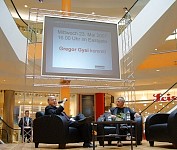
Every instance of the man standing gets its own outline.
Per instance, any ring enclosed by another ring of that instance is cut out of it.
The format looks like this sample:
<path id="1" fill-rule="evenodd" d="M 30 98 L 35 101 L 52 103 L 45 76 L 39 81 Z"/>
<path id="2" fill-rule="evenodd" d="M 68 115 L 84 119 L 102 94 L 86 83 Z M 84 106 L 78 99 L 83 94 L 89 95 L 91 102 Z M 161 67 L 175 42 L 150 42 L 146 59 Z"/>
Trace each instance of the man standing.
<path id="1" fill-rule="evenodd" d="M 48 105 L 45 109 L 45 115 L 59 115 L 66 116 L 64 117 L 68 120 L 69 126 L 74 127 L 78 129 L 81 135 L 81 136 L 84 140 L 83 148 L 84 147 L 90 147 L 94 146 L 90 143 L 91 136 L 91 132 L 90 128 L 91 118 L 86 118 L 84 115 L 80 114 L 73 118 L 69 118 L 63 111 L 64 111 L 64 105 L 67 100 L 65 97 L 62 102 L 61 102 L 59 107 L 55 107 L 57 106 L 57 102 L 55 96 L 49 96 L 48 99 Z"/>
<path id="2" fill-rule="evenodd" d="M 21 118 L 18 125 L 19 125 L 20 128 L 21 126 L 21 133 L 24 143 L 26 138 L 27 138 L 27 141 L 28 143 L 31 142 L 31 138 L 32 128 L 32 121 L 33 123 L 32 118 L 29 117 L 29 110 L 26 110 L 25 112 L 25 116 Z"/>
<path id="3" fill-rule="evenodd" d="M 125 13 L 124 17 L 125 21 L 125 24 L 126 26 L 130 24 L 131 22 L 132 21 L 130 12 L 129 12 L 127 7 L 122 8 L 124 9 Z"/>

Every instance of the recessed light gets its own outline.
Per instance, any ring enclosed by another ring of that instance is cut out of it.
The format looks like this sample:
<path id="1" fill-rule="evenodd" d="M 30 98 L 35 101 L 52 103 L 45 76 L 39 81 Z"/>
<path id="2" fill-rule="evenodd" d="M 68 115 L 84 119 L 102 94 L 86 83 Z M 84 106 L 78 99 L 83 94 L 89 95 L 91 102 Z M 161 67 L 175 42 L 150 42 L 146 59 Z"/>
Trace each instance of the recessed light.
<path id="1" fill-rule="evenodd" d="M 156 72 L 157 70 L 157 72 L 161 70 L 157 69 Z"/>
<path id="2" fill-rule="evenodd" d="M 90 13 L 93 15 L 96 13 L 94 12 Z"/>
<path id="3" fill-rule="evenodd" d="M 156 48 L 155 50 L 157 51 L 159 49 Z"/>
<path id="4" fill-rule="evenodd" d="M 23 6 L 26 8 L 29 6 L 25 5 Z"/>

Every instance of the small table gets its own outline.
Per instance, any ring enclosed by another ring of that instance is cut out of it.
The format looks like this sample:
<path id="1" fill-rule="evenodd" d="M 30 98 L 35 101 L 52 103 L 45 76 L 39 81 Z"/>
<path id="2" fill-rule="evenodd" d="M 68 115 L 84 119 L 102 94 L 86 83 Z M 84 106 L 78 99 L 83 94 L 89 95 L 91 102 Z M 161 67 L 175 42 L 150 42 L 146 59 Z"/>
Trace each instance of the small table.
<path id="1" fill-rule="evenodd" d="M 135 127 L 135 140 L 137 140 L 137 133 L 136 121 L 130 120 L 128 121 L 105 121 L 99 122 L 95 121 L 97 122 L 92 122 L 92 132 L 93 130 L 92 134 L 93 138 L 92 137 L 93 143 L 93 150 L 95 150 L 95 141 L 96 137 L 101 137 L 105 138 L 103 137 L 109 137 L 107 136 L 114 137 L 112 136 L 117 137 L 126 136 L 124 135 L 119 135 L 118 132 L 114 134 L 108 135 L 106 135 L 102 134 L 104 135 L 99 135 L 99 136 L 94 134 L 95 128 L 97 125 L 116 125 L 118 131 L 119 129 L 119 125 L 122 124 L 126 124 L 130 125 L 130 136 L 131 146 L 131 150 L 133 150 L 133 138 L 131 137 L 133 137 L 132 133 L 133 135 L 132 128 L 133 124 Z M 137 141 L 136 142 L 136 147 L 137 145 Z"/>

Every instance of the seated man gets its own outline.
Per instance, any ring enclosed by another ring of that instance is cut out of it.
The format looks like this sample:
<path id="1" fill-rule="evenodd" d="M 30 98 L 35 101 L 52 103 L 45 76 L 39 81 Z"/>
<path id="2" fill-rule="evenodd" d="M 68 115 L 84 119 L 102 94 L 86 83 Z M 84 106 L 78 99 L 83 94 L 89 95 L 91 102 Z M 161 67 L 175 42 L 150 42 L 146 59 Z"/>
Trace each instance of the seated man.
<path id="1" fill-rule="evenodd" d="M 48 105 L 45 109 L 45 115 L 61 115 L 63 116 L 68 120 L 69 126 L 77 128 L 79 130 L 80 134 L 84 140 L 83 148 L 84 147 L 90 147 L 94 146 L 90 143 L 91 135 L 91 127 L 90 122 L 91 124 L 91 118 L 86 118 L 84 115 L 80 114 L 73 118 L 69 118 L 63 111 L 64 111 L 64 105 L 67 100 L 65 97 L 62 103 L 61 102 L 59 107 L 55 107 L 57 106 L 57 102 L 55 96 L 49 96 L 48 99 Z"/>
<path id="2" fill-rule="evenodd" d="M 116 107 L 114 107 L 110 109 L 111 117 L 113 120 L 115 119 L 117 115 L 126 114 L 128 113 L 126 112 L 130 113 L 130 118 L 139 117 L 141 116 L 139 114 L 135 112 L 131 109 L 128 107 L 124 107 L 125 99 L 122 97 L 118 97 L 116 100 Z M 119 134 L 125 134 L 124 131 L 124 129 L 123 129 L 119 131 Z M 122 146 L 123 144 L 122 145 L 121 141 L 118 141 L 118 146 Z"/>

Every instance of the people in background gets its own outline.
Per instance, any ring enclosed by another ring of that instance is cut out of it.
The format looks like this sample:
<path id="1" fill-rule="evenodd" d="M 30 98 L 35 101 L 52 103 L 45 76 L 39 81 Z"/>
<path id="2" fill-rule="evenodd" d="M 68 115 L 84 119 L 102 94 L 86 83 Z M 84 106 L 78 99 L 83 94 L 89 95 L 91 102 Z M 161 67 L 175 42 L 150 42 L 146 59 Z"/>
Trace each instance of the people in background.
<path id="1" fill-rule="evenodd" d="M 68 117 L 64 111 L 64 107 L 65 103 L 67 100 L 65 97 L 61 103 L 60 103 L 59 107 L 57 107 L 57 103 L 56 98 L 55 96 L 49 96 L 47 102 L 48 100 L 48 105 L 45 109 L 45 115 L 59 115 L 66 116 L 64 117 L 68 120 L 69 126 L 77 128 L 80 132 L 81 136 L 84 140 L 83 147 L 93 147 L 93 146 L 90 141 L 91 139 L 91 127 L 90 122 L 91 124 L 92 118 L 90 117 L 86 117 L 82 114 L 78 114 L 77 116 L 72 118 Z"/>
<path id="2" fill-rule="evenodd" d="M 24 141 L 24 143 L 26 138 L 28 143 L 31 142 L 32 127 L 33 122 L 32 118 L 29 117 L 29 110 L 26 110 L 25 112 L 25 116 L 21 118 L 18 124 L 21 129 L 21 133 L 23 141 Z"/>
<path id="3" fill-rule="evenodd" d="M 132 21 L 130 12 L 129 12 L 127 7 L 124 7 L 123 9 L 125 12 L 124 18 L 125 20 L 125 25 L 127 25 L 131 23 L 131 21 Z"/>
<path id="4" fill-rule="evenodd" d="M 124 119 L 128 119 L 132 120 L 136 117 L 140 117 L 140 115 L 131 109 L 132 108 L 126 107 L 124 105 L 125 101 L 124 97 L 118 97 L 115 102 L 116 103 L 116 107 L 111 108 L 110 111 L 112 120 L 113 120 L 118 116 L 124 117 L 122 118 Z M 124 128 L 118 132 L 121 134 L 125 134 L 126 130 L 125 132 L 125 128 Z M 118 141 L 118 146 L 122 146 L 124 145 L 120 142 L 122 141 Z M 126 116 L 127 114 L 131 115 L 129 117 L 131 118 L 125 118 L 128 116 Z"/>

